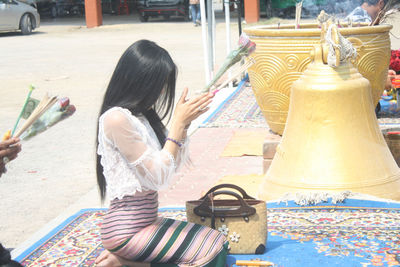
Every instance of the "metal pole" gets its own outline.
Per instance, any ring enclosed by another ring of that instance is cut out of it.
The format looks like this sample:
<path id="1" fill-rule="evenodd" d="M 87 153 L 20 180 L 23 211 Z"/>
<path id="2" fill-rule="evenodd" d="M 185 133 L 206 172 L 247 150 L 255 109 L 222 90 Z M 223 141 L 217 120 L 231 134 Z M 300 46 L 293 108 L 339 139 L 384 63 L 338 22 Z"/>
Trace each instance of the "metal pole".
<path id="1" fill-rule="evenodd" d="M 230 13 L 229 0 L 224 0 L 225 15 L 226 31 L 226 35 L 227 54 L 228 56 L 231 51 L 231 43 L 230 24 Z M 229 85 L 230 90 L 233 86 L 231 81 L 229 84 Z M 231 71 L 228 72 L 228 76 L 230 79 L 231 75 Z"/>
<path id="2" fill-rule="evenodd" d="M 243 1 L 245 0 L 240 0 L 236 2 L 238 5 L 238 20 L 239 36 L 240 36 L 242 32 L 241 22 L 242 10 L 242 1 Z"/>
<path id="3" fill-rule="evenodd" d="M 211 80 L 211 70 L 209 67 L 209 56 L 207 40 L 206 25 L 206 21 L 205 0 L 200 0 L 201 23 L 202 33 L 203 52 L 204 60 L 205 72 L 205 76 L 206 84 L 208 84 Z"/>
<path id="4" fill-rule="evenodd" d="M 214 58 L 213 39 L 213 35 L 212 22 L 213 18 L 212 11 L 212 0 L 207 0 L 207 14 L 208 38 L 208 64 L 210 72 L 213 73 L 214 67 Z"/>
<path id="5" fill-rule="evenodd" d="M 225 15 L 226 29 L 226 34 L 227 44 L 226 42 L 227 48 L 227 54 L 229 54 L 231 50 L 231 42 L 230 25 L 230 13 L 229 4 L 229 0 L 224 0 Z"/>
<path id="6" fill-rule="evenodd" d="M 215 12 L 214 7 L 212 3 L 214 2 L 211 0 L 212 16 L 212 25 L 211 23 L 212 31 L 212 40 L 213 58 L 213 64 L 214 62 L 213 68 L 214 70 L 214 66 L 216 61 L 216 23 Z"/>

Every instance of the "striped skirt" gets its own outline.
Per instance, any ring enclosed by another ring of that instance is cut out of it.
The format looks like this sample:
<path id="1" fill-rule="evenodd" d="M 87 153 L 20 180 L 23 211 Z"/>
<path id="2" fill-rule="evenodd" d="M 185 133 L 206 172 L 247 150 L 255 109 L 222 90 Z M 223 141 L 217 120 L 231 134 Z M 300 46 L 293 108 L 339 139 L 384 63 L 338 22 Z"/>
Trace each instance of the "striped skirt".
<path id="1" fill-rule="evenodd" d="M 104 217 L 101 229 L 101 234 L 103 246 L 113 253 L 126 259 L 138 262 L 149 262 L 156 266 L 204 266 L 221 267 L 225 266 L 226 257 L 228 244 L 224 236 L 216 230 L 196 224 L 157 217 L 158 209 L 158 197 L 157 192 L 151 192 L 138 196 L 127 196 L 120 200 L 113 200 L 108 211 Z M 156 265 L 160 263 L 168 263 L 174 265 Z"/>

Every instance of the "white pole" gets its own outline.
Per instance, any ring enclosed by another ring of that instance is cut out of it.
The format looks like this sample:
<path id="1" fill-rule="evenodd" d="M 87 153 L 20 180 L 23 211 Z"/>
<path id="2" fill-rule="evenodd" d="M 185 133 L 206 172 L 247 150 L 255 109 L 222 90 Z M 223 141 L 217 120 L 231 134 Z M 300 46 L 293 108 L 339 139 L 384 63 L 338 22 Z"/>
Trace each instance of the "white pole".
<path id="1" fill-rule="evenodd" d="M 208 36 L 207 34 L 208 42 L 208 53 L 209 59 L 208 60 L 209 65 L 209 69 L 212 77 L 214 76 L 214 62 L 215 64 L 214 57 L 214 48 L 213 41 L 214 43 L 213 26 L 213 0 L 206 0 L 207 6 L 206 5 L 207 24 L 207 28 Z"/>
<path id="2" fill-rule="evenodd" d="M 226 42 L 227 54 L 228 56 L 231 51 L 231 43 L 230 24 L 230 13 L 229 0 L 223 0 L 224 2 L 225 14 L 226 32 Z M 229 84 L 229 88 L 232 89 L 233 86 L 231 81 Z M 228 76 L 230 79 L 231 75 L 231 71 L 228 72 Z"/>
<path id="3" fill-rule="evenodd" d="M 214 73 L 214 69 L 216 61 L 216 25 L 215 12 L 213 4 L 213 0 L 210 0 L 211 4 L 212 10 L 211 8 L 212 18 L 212 40 L 213 58 L 213 71 Z"/>
<path id="4" fill-rule="evenodd" d="M 209 66 L 209 51 L 207 39 L 206 24 L 206 19 L 205 4 L 205 0 L 200 0 L 201 21 L 202 33 L 203 52 L 205 69 L 205 76 L 206 84 L 208 84 L 211 80 L 211 72 Z"/>
<path id="5" fill-rule="evenodd" d="M 226 34 L 227 44 L 226 42 L 227 48 L 227 56 L 231 51 L 231 42 L 230 25 L 230 17 L 229 0 L 223 0 L 224 2 L 225 14 L 226 30 Z"/>

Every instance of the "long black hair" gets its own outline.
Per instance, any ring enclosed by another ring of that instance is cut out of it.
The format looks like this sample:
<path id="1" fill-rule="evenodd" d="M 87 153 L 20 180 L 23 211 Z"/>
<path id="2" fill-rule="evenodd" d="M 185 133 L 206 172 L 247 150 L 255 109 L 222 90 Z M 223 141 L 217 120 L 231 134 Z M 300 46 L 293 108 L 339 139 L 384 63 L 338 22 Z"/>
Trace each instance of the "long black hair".
<path id="1" fill-rule="evenodd" d="M 165 142 L 165 127 L 161 120 L 166 118 L 170 119 L 174 105 L 176 78 L 178 69 L 167 51 L 151 41 L 147 40 L 139 40 L 131 45 L 122 55 L 114 71 L 106 91 L 100 112 L 99 117 L 106 111 L 111 108 L 117 106 L 128 109 L 134 116 L 141 115 L 146 117 L 156 134 L 156 135 L 162 147 Z M 97 178 L 101 199 L 104 200 L 106 192 L 106 181 L 103 172 L 103 168 L 100 162 L 101 156 L 97 154 L 97 161 L 96 166 Z M 96 147 L 98 146 L 98 138 L 99 128 L 97 128 Z"/>
<path id="2" fill-rule="evenodd" d="M 16 261 L 11 259 L 11 255 L 9 251 L 5 248 L 4 248 L 2 244 L 0 242 L 0 266 L 3 267 L 23 267 L 21 264 Z"/>

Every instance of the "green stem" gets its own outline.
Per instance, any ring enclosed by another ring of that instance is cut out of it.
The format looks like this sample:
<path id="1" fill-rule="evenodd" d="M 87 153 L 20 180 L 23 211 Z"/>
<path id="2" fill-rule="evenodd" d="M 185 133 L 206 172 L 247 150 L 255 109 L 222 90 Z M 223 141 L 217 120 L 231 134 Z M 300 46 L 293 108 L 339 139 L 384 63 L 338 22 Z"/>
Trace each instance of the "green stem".
<path id="1" fill-rule="evenodd" d="M 30 89 L 28 93 L 27 97 L 21 111 L 19 115 L 12 131 L 11 136 L 13 136 L 20 120 L 24 111 L 25 108 L 31 95 L 34 88 L 34 86 L 32 85 L 30 85 Z"/>
<path id="2" fill-rule="evenodd" d="M 247 49 L 246 47 L 239 47 L 238 49 L 231 51 L 231 52 L 226 58 L 221 67 L 212 79 L 205 87 L 202 92 L 208 92 L 208 91 L 223 75 L 226 72 L 235 64 L 240 61 L 245 54 L 245 53 Z"/>

